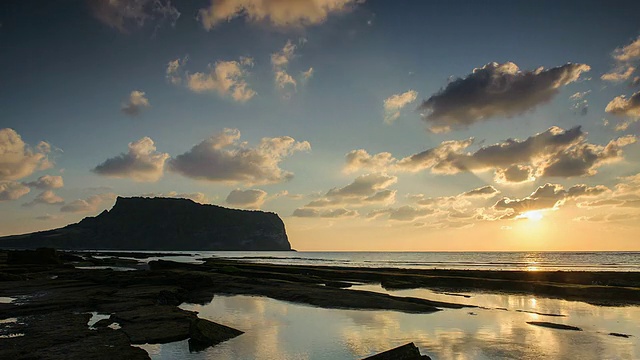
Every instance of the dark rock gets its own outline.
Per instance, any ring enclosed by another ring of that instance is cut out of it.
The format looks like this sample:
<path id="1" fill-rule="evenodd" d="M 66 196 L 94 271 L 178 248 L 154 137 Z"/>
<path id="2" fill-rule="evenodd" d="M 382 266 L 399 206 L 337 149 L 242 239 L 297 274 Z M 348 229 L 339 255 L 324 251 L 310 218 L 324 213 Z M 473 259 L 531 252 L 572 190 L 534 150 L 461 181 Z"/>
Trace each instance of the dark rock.
<path id="1" fill-rule="evenodd" d="M 39 248 L 35 250 L 11 251 L 7 252 L 7 264 L 15 265 L 16 264 L 30 264 L 51 265 L 62 264 L 55 249 L 51 248 Z"/>
<path id="2" fill-rule="evenodd" d="M 238 336 L 244 333 L 244 332 L 204 319 L 197 318 L 192 322 L 189 331 L 190 338 L 189 341 L 189 348 L 191 352 L 201 351 L 209 347 Z"/>
<path id="3" fill-rule="evenodd" d="M 159 343 L 163 343 L 184 340 L 190 337 L 190 324 L 198 318 L 194 313 L 171 306 L 159 306 L 145 306 L 132 310 L 117 312 L 111 316 L 112 321 L 120 324 L 122 331 L 127 334 L 132 344 Z"/>
<path id="4" fill-rule="evenodd" d="M 187 199 L 161 198 L 144 198 L 140 197 L 126 198 L 118 197 L 113 208 L 95 217 L 88 217 L 76 224 L 72 224 L 62 228 L 46 231 L 0 238 L 0 247 L 28 249 L 40 247 L 54 247 L 60 249 L 158 250 L 291 250 L 282 220 L 275 213 L 230 209 L 213 205 L 202 205 Z"/>
<path id="5" fill-rule="evenodd" d="M 529 321 L 531 322 L 527 322 L 527 324 L 544 327 L 556 329 L 567 330 L 578 331 L 582 331 L 582 329 L 578 327 L 567 325 L 555 323 L 538 321 Z"/>
<path id="6" fill-rule="evenodd" d="M 417 346 L 413 343 L 409 343 L 386 351 L 363 359 L 364 360 L 421 360 L 430 360 L 431 358 L 426 355 L 421 355 L 419 350 Z"/>
<path id="7" fill-rule="evenodd" d="M 625 334 L 621 333 L 617 333 L 613 332 L 608 334 L 611 336 L 617 337 L 628 338 L 632 336 L 632 335 Z"/>

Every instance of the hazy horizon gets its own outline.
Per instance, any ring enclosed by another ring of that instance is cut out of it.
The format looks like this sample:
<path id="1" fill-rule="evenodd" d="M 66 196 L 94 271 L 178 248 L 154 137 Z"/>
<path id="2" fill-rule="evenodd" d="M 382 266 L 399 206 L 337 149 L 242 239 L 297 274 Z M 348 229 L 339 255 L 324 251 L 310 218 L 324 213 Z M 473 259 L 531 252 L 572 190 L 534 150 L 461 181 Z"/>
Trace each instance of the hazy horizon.
<path id="1" fill-rule="evenodd" d="M 111 208 L 117 196 L 184 197 L 200 203 L 277 212 L 284 221 L 292 248 L 302 251 L 640 251 L 640 69 L 640 4 L 633 1 L 515 3 L 510 2 L 302 0 L 292 5 L 285 2 L 230 0 L 174 1 L 75 1 L 64 2 L 6 1 L 0 7 L 0 218 L 0 236 L 58 228 Z"/>

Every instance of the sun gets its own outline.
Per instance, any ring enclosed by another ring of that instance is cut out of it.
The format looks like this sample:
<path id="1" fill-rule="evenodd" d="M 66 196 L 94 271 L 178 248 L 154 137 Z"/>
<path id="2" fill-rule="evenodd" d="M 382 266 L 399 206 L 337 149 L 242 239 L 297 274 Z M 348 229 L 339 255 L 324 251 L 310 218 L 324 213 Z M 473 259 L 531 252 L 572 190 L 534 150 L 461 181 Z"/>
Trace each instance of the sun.
<path id="1" fill-rule="evenodd" d="M 541 211 L 527 211 L 529 212 L 522 213 L 518 218 L 524 219 L 528 219 L 529 221 L 533 221 L 535 222 L 540 221 L 543 217 L 543 215 Z"/>

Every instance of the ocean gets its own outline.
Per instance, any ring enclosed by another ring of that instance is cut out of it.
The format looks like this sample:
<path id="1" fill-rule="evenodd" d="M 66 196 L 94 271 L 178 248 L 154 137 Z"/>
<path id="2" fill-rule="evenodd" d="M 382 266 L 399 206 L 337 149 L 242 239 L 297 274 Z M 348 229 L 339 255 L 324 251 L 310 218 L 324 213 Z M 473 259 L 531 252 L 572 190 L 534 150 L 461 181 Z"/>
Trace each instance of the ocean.
<path id="1" fill-rule="evenodd" d="M 206 252 L 198 251 L 190 252 L 186 250 L 185 256 L 163 257 L 163 259 L 180 261 L 197 262 L 204 258 L 213 256 L 262 263 L 329 266 L 406 268 L 425 269 L 461 269 L 484 270 L 567 271 L 640 271 L 640 252 L 315 252 L 257 251 L 253 252 L 241 251 Z"/>

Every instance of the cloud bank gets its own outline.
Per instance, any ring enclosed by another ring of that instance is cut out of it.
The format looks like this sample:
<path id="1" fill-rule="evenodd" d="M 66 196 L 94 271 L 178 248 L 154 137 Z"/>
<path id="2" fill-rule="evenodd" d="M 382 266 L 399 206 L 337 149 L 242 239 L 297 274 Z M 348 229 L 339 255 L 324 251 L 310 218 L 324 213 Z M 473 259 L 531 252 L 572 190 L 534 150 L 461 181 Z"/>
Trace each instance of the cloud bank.
<path id="1" fill-rule="evenodd" d="M 421 104 L 418 109 L 423 112 L 422 119 L 430 125 L 430 130 L 434 132 L 446 132 L 457 129 L 463 129 L 473 124 L 493 118 L 500 117 L 510 118 L 519 115 L 551 100 L 559 93 L 560 88 L 577 80 L 582 73 L 591 70 L 588 65 L 570 63 L 546 70 L 541 67 L 533 71 L 520 71 L 517 65 L 511 62 L 501 64 L 493 62 L 475 70 L 464 78 L 459 78 L 449 83 L 446 87 L 430 97 Z"/>
<path id="2" fill-rule="evenodd" d="M 171 170 L 190 178 L 214 182 L 243 183 L 249 186 L 260 184 L 279 183 L 293 178 L 293 173 L 284 170 L 279 167 L 281 161 L 296 152 L 310 150 L 310 144 L 306 141 L 299 142 L 288 136 L 273 138 L 263 138 L 257 146 L 252 148 L 245 143 L 240 141 L 240 131 L 236 129 L 226 129 L 220 133 L 216 134 L 196 145 L 189 151 L 174 158 L 169 161 Z"/>
<path id="3" fill-rule="evenodd" d="M 244 17 L 247 21 L 256 22 L 265 22 L 277 27 L 300 27 L 319 24 L 325 21 L 329 15 L 348 11 L 359 1 L 353 0 L 212 0 L 208 8 L 199 9 L 198 18 L 205 30 L 210 30 L 221 23 L 230 21 L 238 17 Z"/>
<path id="4" fill-rule="evenodd" d="M 92 171 L 98 174 L 111 177 L 122 178 L 130 178 L 136 181 L 143 182 L 154 182 L 159 180 L 163 176 L 165 162 L 169 158 L 169 154 L 157 152 L 153 140 L 148 137 L 144 137 L 134 142 L 128 144 L 129 149 L 127 153 L 123 153 L 115 157 L 108 159 L 94 168 Z"/>

